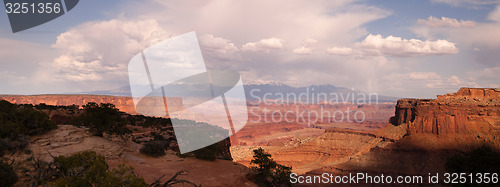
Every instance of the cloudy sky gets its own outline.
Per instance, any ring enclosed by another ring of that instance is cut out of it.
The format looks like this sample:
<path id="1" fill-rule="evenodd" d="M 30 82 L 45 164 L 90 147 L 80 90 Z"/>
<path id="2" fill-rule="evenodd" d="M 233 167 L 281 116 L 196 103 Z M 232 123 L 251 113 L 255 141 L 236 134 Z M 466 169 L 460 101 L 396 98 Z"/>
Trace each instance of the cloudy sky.
<path id="1" fill-rule="evenodd" d="M 129 0 L 84 0 L 68 13 L 46 24 L 18 33 L 12 33 L 4 7 L 0 7 L 0 94 L 35 94 L 81 92 L 116 89 L 128 85 L 127 65 L 131 58 L 141 50 L 171 37 L 196 30 L 205 61 L 209 67 L 230 68 L 240 71 L 244 84 L 253 81 L 276 81 L 295 86 L 302 86 L 314 84 L 330 84 L 389 96 L 431 98 L 438 94 L 454 92 L 461 87 L 500 87 L 500 1 L 484 0 L 341 0 L 337 1 L 323 0 L 300 1 L 296 0 L 264 0 L 242 1 L 222 0 L 176 1 L 154 0 L 137 1 Z"/>

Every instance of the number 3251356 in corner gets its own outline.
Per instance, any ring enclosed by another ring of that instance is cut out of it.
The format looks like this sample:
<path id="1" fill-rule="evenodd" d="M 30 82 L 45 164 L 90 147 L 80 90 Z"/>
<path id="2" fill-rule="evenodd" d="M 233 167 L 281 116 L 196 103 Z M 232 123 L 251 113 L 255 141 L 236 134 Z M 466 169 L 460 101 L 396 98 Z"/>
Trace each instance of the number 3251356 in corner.
<path id="1" fill-rule="evenodd" d="M 5 3 L 5 5 L 6 13 L 11 14 L 57 14 L 61 13 L 62 9 L 61 4 L 59 3 L 42 2 L 38 3 Z"/>
<path id="2" fill-rule="evenodd" d="M 498 173 L 444 173 L 444 178 L 443 182 L 449 184 L 463 184 L 467 183 L 474 184 L 498 184 L 499 180 L 499 178 Z"/>

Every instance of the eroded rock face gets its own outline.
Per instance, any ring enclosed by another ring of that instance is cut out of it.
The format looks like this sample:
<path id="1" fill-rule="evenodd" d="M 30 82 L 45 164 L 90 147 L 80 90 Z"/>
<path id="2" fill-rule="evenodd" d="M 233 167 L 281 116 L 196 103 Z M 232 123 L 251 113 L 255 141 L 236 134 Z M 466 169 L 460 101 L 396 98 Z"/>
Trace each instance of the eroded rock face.
<path id="1" fill-rule="evenodd" d="M 90 102 L 101 103 L 109 103 L 113 104 L 121 111 L 131 114 L 137 114 L 132 97 L 115 96 L 97 95 L 34 95 L 30 96 L 18 95 L 0 95 L 0 100 L 5 100 L 17 104 L 30 104 L 37 105 L 43 103 L 50 105 L 66 106 L 75 105 L 82 106 Z M 182 100 L 179 98 L 167 98 L 168 102 L 173 104 L 176 106 L 168 106 L 171 107 L 182 107 Z M 157 103 L 163 106 L 163 102 Z"/>
<path id="2" fill-rule="evenodd" d="M 492 99 L 496 99 L 496 100 L 500 99 L 500 89 L 486 88 L 461 88 L 458 92 L 454 93 L 444 94 L 446 95 L 437 95 L 438 99 L 449 99 L 449 98 L 453 99 L 458 97 L 458 98 L 462 97 L 463 98 L 471 98 Z"/>
<path id="3" fill-rule="evenodd" d="M 472 133 L 476 134 L 493 133 L 497 133 L 500 129 L 500 89 L 461 88 L 457 93 L 448 94 L 440 96 L 436 99 L 402 99 L 398 101 L 396 108 L 395 115 L 392 119 L 392 124 L 399 125 L 405 123 L 409 124 L 408 134 L 429 133 L 438 135 L 451 134 L 467 134 Z"/>
<path id="4" fill-rule="evenodd" d="M 500 150 L 500 89 L 490 89 L 462 88 L 456 93 L 439 96 L 435 99 L 403 99 L 399 100 L 396 107 L 395 116 L 391 119 L 392 123 L 380 130 L 373 132 L 374 136 L 393 139 L 394 141 L 385 145 L 371 147 L 369 151 L 364 154 L 351 156 L 347 161 L 338 164 L 326 165 L 319 169 L 307 172 L 306 175 L 318 176 L 325 172 L 341 175 L 360 172 L 374 175 L 399 176 L 424 176 L 430 173 L 438 173 L 442 174 L 448 172 L 445 164 L 448 158 L 461 151 L 469 151 L 485 145 L 495 150 Z"/>

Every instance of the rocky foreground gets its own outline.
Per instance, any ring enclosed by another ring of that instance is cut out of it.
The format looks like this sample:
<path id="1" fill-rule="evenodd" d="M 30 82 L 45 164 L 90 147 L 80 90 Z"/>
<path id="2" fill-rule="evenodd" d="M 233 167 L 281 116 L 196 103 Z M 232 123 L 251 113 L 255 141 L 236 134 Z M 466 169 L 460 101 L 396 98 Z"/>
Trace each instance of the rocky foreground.
<path id="1" fill-rule="evenodd" d="M 242 165 L 226 160 L 206 161 L 194 158 L 182 158 L 177 156 L 175 152 L 169 150 L 165 156 L 156 158 L 146 156 L 139 153 L 140 145 L 133 142 L 116 137 L 102 137 L 92 136 L 87 130 L 69 125 L 59 125 L 59 128 L 41 136 L 32 137 L 29 146 L 35 159 L 39 159 L 48 162 L 52 161 L 52 158 L 60 155 L 70 155 L 84 151 L 95 151 L 97 154 L 105 156 L 107 162 L 112 169 L 120 164 L 125 164 L 134 168 L 134 172 L 148 183 L 152 183 L 164 175 L 163 180 L 167 180 L 177 172 L 182 170 L 188 172 L 189 176 L 180 176 L 177 178 L 187 180 L 203 186 L 229 186 L 233 185 L 242 186 L 256 186 L 245 178 L 249 169 Z M 22 162 L 32 155 L 30 154 L 17 154 L 12 158 L 16 160 L 17 168 L 27 163 Z M 22 180 L 16 185 L 21 186 L 25 186 Z"/>

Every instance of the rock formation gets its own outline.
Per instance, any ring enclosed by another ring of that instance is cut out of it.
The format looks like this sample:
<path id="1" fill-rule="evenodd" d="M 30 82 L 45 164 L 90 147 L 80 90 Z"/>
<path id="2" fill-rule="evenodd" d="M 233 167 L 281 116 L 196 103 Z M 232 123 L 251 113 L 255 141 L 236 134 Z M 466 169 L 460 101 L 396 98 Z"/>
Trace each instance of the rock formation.
<path id="1" fill-rule="evenodd" d="M 500 89 L 461 88 L 457 93 L 442 95 L 438 96 L 437 99 L 402 99 L 398 101 L 396 108 L 395 116 L 392 120 L 393 124 L 398 125 L 405 123 L 409 124 L 408 134 L 425 133 L 429 133 L 438 135 L 451 134 L 488 133 L 497 133 L 500 129 Z"/>
<path id="2" fill-rule="evenodd" d="M 42 103 L 49 105 L 68 106 L 73 105 L 77 105 L 81 107 L 89 102 L 102 103 L 109 103 L 113 104 L 121 111 L 131 114 L 137 114 L 134 106 L 134 102 L 132 97 L 115 96 L 99 95 L 32 95 L 28 96 L 20 95 L 0 95 L 0 100 L 5 100 L 17 104 L 31 104 L 36 105 Z M 178 107 L 182 106 L 182 100 L 179 98 L 167 98 L 169 103 L 174 103 L 174 106 L 170 107 Z M 163 102 L 159 102 L 157 103 L 163 106 Z"/>
<path id="3" fill-rule="evenodd" d="M 404 136 L 392 136 L 394 142 L 384 145 L 380 144 L 370 148 L 370 151 L 360 155 L 353 155 L 345 162 L 325 166 L 320 169 L 310 171 L 305 175 L 320 175 L 324 172 L 339 174 L 346 174 L 360 172 L 380 175 L 405 176 L 418 175 L 425 176 L 429 173 L 443 173 L 447 172 L 445 165 L 447 158 L 452 156 L 459 152 L 473 149 L 486 145 L 496 150 L 500 150 L 500 89 L 462 88 L 458 92 L 439 96 L 435 99 L 402 99 L 398 101 L 395 112 L 395 116 L 391 118 L 391 124 L 380 130 L 373 132 L 374 135 L 382 137 L 393 134 L 393 130 L 403 131 Z"/>

